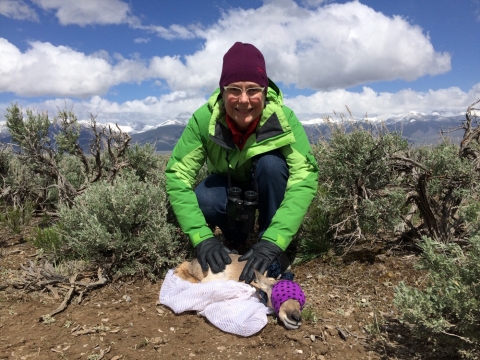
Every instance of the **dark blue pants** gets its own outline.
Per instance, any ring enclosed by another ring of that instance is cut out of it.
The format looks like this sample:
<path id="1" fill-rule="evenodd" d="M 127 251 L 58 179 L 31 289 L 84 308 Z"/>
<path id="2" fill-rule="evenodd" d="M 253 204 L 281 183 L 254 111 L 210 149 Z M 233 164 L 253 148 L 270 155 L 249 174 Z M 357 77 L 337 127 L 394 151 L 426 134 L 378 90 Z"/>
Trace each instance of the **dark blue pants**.
<path id="1" fill-rule="evenodd" d="M 258 188 L 258 210 L 259 240 L 270 224 L 272 219 L 280 205 L 284 197 L 289 173 L 285 159 L 278 149 L 258 156 L 257 164 L 255 174 L 255 178 Z M 232 243 L 241 243 L 246 241 L 248 234 L 228 228 L 226 211 L 228 191 L 228 177 L 217 174 L 211 174 L 196 187 L 195 192 L 199 206 L 203 213 L 208 224 L 218 226 L 227 240 Z M 244 184 L 236 182 L 232 178 L 232 186 L 237 186 L 244 190 L 255 190 L 252 183 Z"/>

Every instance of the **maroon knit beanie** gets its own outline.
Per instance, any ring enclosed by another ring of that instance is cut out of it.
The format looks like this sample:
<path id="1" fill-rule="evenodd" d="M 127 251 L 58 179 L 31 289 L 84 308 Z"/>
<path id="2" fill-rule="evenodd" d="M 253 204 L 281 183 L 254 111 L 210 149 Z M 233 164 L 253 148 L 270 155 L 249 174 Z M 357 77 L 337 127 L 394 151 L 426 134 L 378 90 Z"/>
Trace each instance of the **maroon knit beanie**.
<path id="1" fill-rule="evenodd" d="M 261 52 L 253 45 L 245 43 L 237 42 L 226 52 L 223 58 L 223 64 L 222 71 L 219 83 L 221 89 L 231 83 L 241 81 L 249 81 L 254 82 L 263 87 L 268 87 L 268 80 L 266 71 L 264 58 Z"/>

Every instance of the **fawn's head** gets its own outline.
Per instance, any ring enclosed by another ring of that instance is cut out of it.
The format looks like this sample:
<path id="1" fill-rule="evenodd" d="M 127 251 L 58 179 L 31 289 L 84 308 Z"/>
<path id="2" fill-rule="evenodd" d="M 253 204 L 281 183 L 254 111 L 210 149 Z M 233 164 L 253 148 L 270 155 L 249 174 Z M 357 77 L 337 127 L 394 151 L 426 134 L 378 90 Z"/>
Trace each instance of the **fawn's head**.
<path id="1" fill-rule="evenodd" d="M 255 270 L 257 287 L 265 292 L 267 296 L 267 300 L 266 305 L 275 311 L 277 316 L 283 323 L 287 329 L 298 329 L 301 325 L 301 311 L 305 303 L 305 295 L 298 284 L 289 280 L 277 280 L 273 278 L 269 278 L 261 274 Z"/>

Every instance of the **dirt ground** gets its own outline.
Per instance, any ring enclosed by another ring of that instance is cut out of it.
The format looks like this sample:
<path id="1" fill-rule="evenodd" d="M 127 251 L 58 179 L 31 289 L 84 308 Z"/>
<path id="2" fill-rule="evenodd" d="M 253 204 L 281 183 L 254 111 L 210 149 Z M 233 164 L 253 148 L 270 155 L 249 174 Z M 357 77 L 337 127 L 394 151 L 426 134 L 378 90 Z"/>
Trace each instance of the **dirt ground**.
<path id="1" fill-rule="evenodd" d="M 410 284 L 421 281 L 422 274 L 413 268 L 417 257 L 408 253 L 350 257 L 348 261 L 332 256 L 294 267 L 295 280 L 302 286 L 307 298 L 306 310 L 302 326 L 297 330 L 287 330 L 271 316 L 266 327 L 255 335 L 245 338 L 222 332 L 204 318 L 193 313 L 174 314 L 167 308 L 157 303 L 161 282 L 152 283 L 147 280 L 115 281 L 86 293 L 78 305 L 78 295 L 71 300 L 65 310 L 40 323 L 41 316 L 52 312 L 61 304 L 69 287 L 41 291 L 17 285 L 19 280 L 27 267 L 33 264 L 41 265 L 34 248 L 20 236 L 5 236 L 0 241 L 0 359 L 112 359 L 310 359 L 442 359 L 441 353 L 432 353 L 429 344 L 421 344 L 412 337 L 408 328 L 397 320 L 398 314 L 392 303 L 395 285 L 402 280 Z M 81 280 L 88 283 L 97 281 L 96 273 L 84 275 Z"/>

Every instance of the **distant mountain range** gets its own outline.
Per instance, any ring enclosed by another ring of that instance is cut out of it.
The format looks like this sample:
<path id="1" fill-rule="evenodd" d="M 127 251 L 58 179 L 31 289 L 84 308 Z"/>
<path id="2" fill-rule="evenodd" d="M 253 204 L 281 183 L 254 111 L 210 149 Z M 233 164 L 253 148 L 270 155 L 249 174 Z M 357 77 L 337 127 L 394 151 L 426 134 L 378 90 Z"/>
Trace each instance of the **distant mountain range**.
<path id="1" fill-rule="evenodd" d="M 442 137 L 441 132 L 444 131 L 444 137 L 449 137 L 452 142 L 459 143 L 463 136 L 463 130 L 451 131 L 460 127 L 465 119 L 465 113 L 455 113 L 444 111 L 436 111 L 431 114 L 423 114 L 414 112 L 404 115 L 392 117 L 384 121 L 380 121 L 376 119 L 369 119 L 368 121 L 356 120 L 356 123 L 361 123 L 364 127 L 385 125 L 389 132 L 397 132 L 407 139 L 410 144 L 418 146 L 438 143 Z M 157 151 L 168 151 L 172 150 L 186 125 L 188 119 L 182 120 L 177 119 L 160 125 L 155 128 L 137 132 L 130 132 L 132 139 L 131 143 L 136 144 L 155 143 Z M 302 123 L 311 143 L 316 143 L 320 137 L 330 138 L 330 127 L 322 120 L 315 120 Z M 349 124 L 346 124 L 348 131 Z"/>
<path id="2" fill-rule="evenodd" d="M 414 112 L 404 115 L 392 117 L 382 121 L 376 119 L 358 120 L 364 127 L 384 125 L 390 132 L 395 131 L 401 133 L 403 137 L 407 139 L 410 144 L 418 146 L 437 143 L 442 139 L 441 131 L 455 143 L 459 143 L 463 136 L 463 130 L 450 131 L 460 127 L 465 119 L 465 113 L 445 111 L 435 111 L 430 114 L 425 114 Z M 120 126 L 121 130 L 130 134 L 132 138 L 131 143 L 142 145 L 148 143 L 155 144 L 156 151 L 171 151 L 181 135 L 189 119 L 190 114 L 180 114 L 177 119 L 167 121 L 157 126 L 152 126 L 141 123 L 134 123 Z M 321 119 L 307 121 L 303 123 L 307 135 L 312 143 L 316 143 L 320 137 L 330 138 L 330 127 Z M 80 122 L 82 126 L 82 131 L 79 144 L 88 151 L 91 134 L 86 123 Z M 0 142 L 7 143 L 11 142 L 11 137 L 3 121 L 0 125 Z M 349 124 L 346 124 L 348 132 Z"/>

